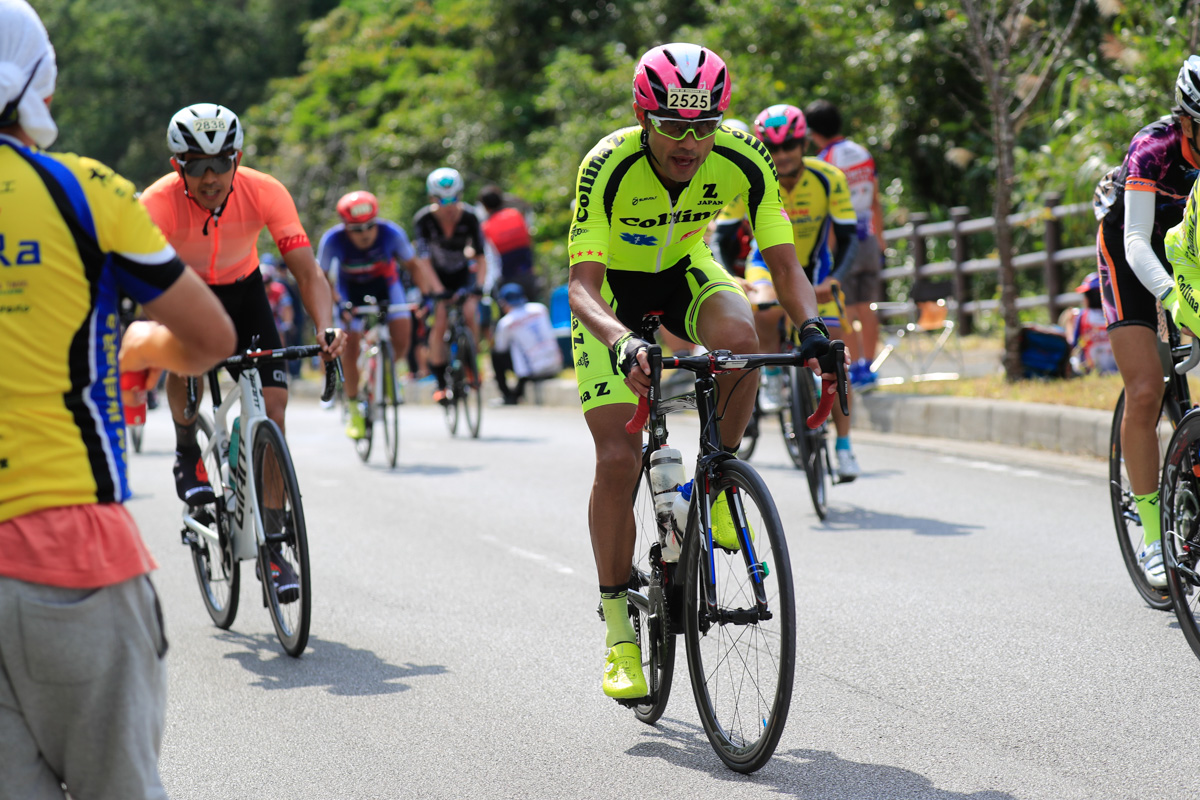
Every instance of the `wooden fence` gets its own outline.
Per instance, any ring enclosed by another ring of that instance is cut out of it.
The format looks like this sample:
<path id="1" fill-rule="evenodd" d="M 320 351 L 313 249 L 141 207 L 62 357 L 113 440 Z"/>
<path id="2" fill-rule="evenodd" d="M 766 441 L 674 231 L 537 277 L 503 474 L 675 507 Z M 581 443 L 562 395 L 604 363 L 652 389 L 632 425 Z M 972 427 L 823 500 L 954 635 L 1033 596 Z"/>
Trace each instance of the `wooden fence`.
<path id="1" fill-rule="evenodd" d="M 904 265 L 885 268 L 882 273 L 883 280 L 911 279 L 919 300 L 918 287 L 930 281 L 950 279 L 950 291 L 946 296 L 960 332 L 971 333 L 974 314 L 1000 309 L 999 299 L 977 299 L 971 296 L 970 275 L 999 272 L 999 257 L 969 258 L 969 236 L 995 230 L 995 218 L 967 219 L 969 208 L 957 207 L 950 210 L 951 220 L 930 223 L 926 213 L 912 213 L 908 225 L 885 231 L 884 239 L 891 246 L 906 241 L 908 252 Z M 1013 253 L 1014 270 L 1042 269 L 1044 294 L 1020 297 L 1016 302 L 1019 309 L 1046 307 L 1052 324 L 1066 306 L 1079 304 L 1079 295 L 1070 287 L 1063 287 L 1063 264 L 1095 258 L 1095 244 L 1066 248 L 1060 247 L 1063 218 L 1093 213 L 1092 203 L 1061 204 L 1061 194 L 1047 195 L 1043 208 L 1011 215 L 1007 218 L 1013 227 L 1028 227 L 1041 219 L 1043 228 L 1043 250 L 1026 253 Z M 927 262 L 927 239 L 949 237 L 953 243 L 950 260 Z M 916 320 L 917 309 L 911 292 L 908 302 L 880 304 L 879 313 L 883 316 L 908 316 Z"/>

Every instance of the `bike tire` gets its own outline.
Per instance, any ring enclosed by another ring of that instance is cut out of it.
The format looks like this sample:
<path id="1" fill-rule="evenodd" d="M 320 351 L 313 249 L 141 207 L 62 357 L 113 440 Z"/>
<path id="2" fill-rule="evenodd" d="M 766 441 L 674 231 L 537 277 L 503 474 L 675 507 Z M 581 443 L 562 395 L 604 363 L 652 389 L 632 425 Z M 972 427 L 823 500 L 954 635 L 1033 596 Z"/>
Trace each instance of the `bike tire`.
<path id="1" fill-rule="evenodd" d="M 390 347 L 385 341 L 380 347 L 379 362 L 383 377 L 384 396 L 379 399 L 378 409 L 383 425 L 385 454 L 389 467 L 395 468 L 398 459 L 399 437 L 399 390 L 396 383 L 395 368 Z"/>
<path id="2" fill-rule="evenodd" d="M 258 564 L 264 595 L 278 639 L 288 656 L 299 657 L 307 645 L 311 619 L 311 582 L 307 536 L 301 497 L 290 453 L 278 427 L 272 420 L 266 420 L 255 429 L 252 453 L 252 464 L 258 505 L 265 527 L 265 543 L 259 547 Z M 271 576 L 270 563 L 273 549 L 287 564 L 296 575 L 298 587 L 294 600 L 281 597 Z M 278 522 L 281 530 L 272 530 Z"/>
<path id="3" fill-rule="evenodd" d="M 478 438 L 480 434 L 483 407 L 482 382 L 478 365 L 478 358 L 476 345 L 469 331 L 464 331 L 460 334 L 459 345 L 459 352 L 462 369 L 461 393 L 456 392 L 456 396 L 461 398 L 468 428 L 472 438 Z M 456 380 L 456 389 L 460 384 Z"/>
<path id="4" fill-rule="evenodd" d="M 630 601 L 629 608 L 642 657 L 642 665 L 650 693 L 647 702 L 632 706 L 637 719 L 647 724 L 653 724 L 660 719 L 666 708 L 673 682 L 676 640 L 670 614 L 679 612 L 678 607 L 672 608 L 670 597 L 679 565 L 662 561 L 657 520 L 648 470 L 643 467 L 643 479 L 635 489 L 633 501 L 637 533 L 630 587 L 647 595 L 651 602 L 651 609 L 643 610 Z"/>
<path id="5" fill-rule="evenodd" d="M 794 405 L 798 411 L 795 423 L 799 431 L 797 438 L 810 495 L 815 512 L 820 520 L 825 520 L 828 512 L 828 497 L 829 477 L 831 473 L 827 437 L 827 423 L 823 423 L 815 429 L 807 428 L 807 420 L 816 410 L 818 402 L 816 383 L 809 375 L 799 373 L 795 376 L 799 380 L 798 389 L 795 393 L 800 401 Z"/>
<path id="6" fill-rule="evenodd" d="M 1200 574 L 1198 570 L 1200 558 L 1200 480 L 1193 469 L 1200 463 L 1197 452 L 1197 444 L 1200 440 L 1200 414 L 1193 412 L 1185 416 L 1177 427 L 1168 445 L 1160 483 L 1160 506 L 1163 529 L 1162 543 L 1168 595 L 1186 640 L 1196 656 L 1200 659 Z"/>
<path id="7" fill-rule="evenodd" d="M 803 434 L 805 425 L 803 413 L 802 398 L 798 389 L 803 386 L 802 379 L 806 377 L 801 371 L 808 368 L 795 366 L 784 369 L 787 380 L 786 401 L 779 413 L 780 426 L 786 450 L 796 468 L 801 470 L 805 469 L 805 458 Z"/>
<path id="8" fill-rule="evenodd" d="M 684 569 L 684 628 L 689 674 L 702 725 L 712 746 L 726 766 L 741 773 L 755 772 L 767 763 L 776 749 L 789 713 L 795 671 L 795 603 L 790 559 L 778 511 L 765 483 L 752 466 L 731 458 L 714 467 L 710 503 L 724 491 L 736 523 L 740 514 L 752 536 L 749 548 L 744 533 L 740 550 L 732 553 L 710 546 L 706 531 L 687 536 L 681 561 Z M 758 608 L 754 586 L 761 580 L 768 617 L 749 618 Z M 706 602 L 710 586 L 715 607 Z"/>
<path id="9" fill-rule="evenodd" d="M 219 542 L 215 545 L 207 539 L 192 535 L 189 539 L 193 564 L 201 595 L 210 618 L 218 628 L 228 629 L 236 618 L 240 595 L 240 570 L 230 537 L 231 521 L 226 507 L 221 465 L 223 459 L 214 447 L 205 458 L 205 466 L 216 497 L 215 502 L 191 511 L 193 517 L 207 517 L 218 532 Z M 213 435 L 213 423 L 203 414 L 198 414 L 197 441 L 203 453 Z"/>
<path id="10" fill-rule="evenodd" d="M 1137 558 L 1143 539 L 1143 531 L 1133 494 L 1124 467 L 1121 443 L 1121 428 L 1126 394 L 1122 391 L 1115 406 L 1110 436 L 1109 465 L 1110 499 L 1120 552 L 1131 581 L 1144 602 L 1153 608 L 1160 610 L 1171 609 L 1172 602 L 1168 590 L 1152 587 L 1145 577 Z M 1164 411 L 1171 419 L 1173 426 L 1178 424 L 1177 412 L 1170 413 L 1175 404 L 1164 401 Z"/>

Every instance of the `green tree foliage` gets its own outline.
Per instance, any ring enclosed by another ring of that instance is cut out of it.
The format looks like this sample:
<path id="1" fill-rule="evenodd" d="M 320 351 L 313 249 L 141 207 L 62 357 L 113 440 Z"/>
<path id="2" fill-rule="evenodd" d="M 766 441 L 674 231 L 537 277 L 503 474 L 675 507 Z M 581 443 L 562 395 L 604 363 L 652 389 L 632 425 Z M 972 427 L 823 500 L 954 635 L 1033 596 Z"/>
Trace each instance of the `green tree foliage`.
<path id="1" fill-rule="evenodd" d="M 294 72 L 304 52 L 297 25 L 301 20 L 326 13 L 337 0 L 38 0 L 34 3 L 55 43 L 60 75 L 53 107 L 62 134 L 55 148 L 84 153 L 103 160 L 139 185 L 146 185 L 170 169 L 165 144 L 166 126 L 173 112 L 194 102 L 219 102 L 240 113 L 262 99 L 269 78 Z"/>

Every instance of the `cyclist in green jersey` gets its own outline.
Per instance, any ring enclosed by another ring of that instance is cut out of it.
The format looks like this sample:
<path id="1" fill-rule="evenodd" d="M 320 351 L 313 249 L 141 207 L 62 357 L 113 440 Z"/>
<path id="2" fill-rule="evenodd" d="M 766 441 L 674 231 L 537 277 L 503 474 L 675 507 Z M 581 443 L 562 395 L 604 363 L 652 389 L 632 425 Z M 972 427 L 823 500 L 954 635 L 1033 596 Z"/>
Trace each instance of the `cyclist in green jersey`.
<path id="1" fill-rule="evenodd" d="M 703 238 L 710 219 L 739 194 L 746 198 L 748 214 L 786 312 L 801 325 L 802 349 L 813 369 L 830 344 L 819 318 L 814 291 L 797 259 L 790 224 L 781 204 L 778 177 L 764 145 L 753 137 L 720 124 L 730 98 L 731 81 L 725 63 L 712 51 L 695 44 L 675 43 L 652 48 L 640 60 L 634 76 L 633 105 L 638 126 L 617 131 L 599 142 L 583 160 L 577 178 L 576 215 L 569 241 L 573 353 L 585 419 L 595 443 L 597 463 L 589 511 L 589 523 L 606 625 L 607 656 L 601 688 L 606 695 L 624 700 L 646 696 L 647 686 L 625 601 L 635 540 L 635 523 L 630 502 L 640 473 L 642 436 L 624 431 L 638 398 L 649 392 L 648 343 L 640 338 L 642 315 L 657 311 L 667 330 L 705 347 L 743 353 L 760 352 L 752 311 L 740 285 L 717 264 Z M 753 409 L 757 379 L 732 375 L 718 378 L 725 448 L 735 452 Z M 714 505 L 714 538 L 719 546 L 737 549 L 737 539 L 727 507 Z"/>

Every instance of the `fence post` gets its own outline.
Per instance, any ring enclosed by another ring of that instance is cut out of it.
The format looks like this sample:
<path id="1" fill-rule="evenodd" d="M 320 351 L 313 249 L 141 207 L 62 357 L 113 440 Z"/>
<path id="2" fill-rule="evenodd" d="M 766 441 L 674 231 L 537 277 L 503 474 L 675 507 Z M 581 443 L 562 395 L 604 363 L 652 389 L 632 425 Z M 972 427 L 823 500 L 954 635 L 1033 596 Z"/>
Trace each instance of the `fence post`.
<path id="1" fill-rule="evenodd" d="M 1062 290 L 1062 266 L 1055 261 L 1056 253 L 1060 246 L 1061 223 L 1053 214 L 1053 208 L 1062 203 L 1062 193 L 1052 192 L 1045 195 L 1044 251 L 1045 255 L 1044 280 L 1048 298 L 1047 305 L 1050 325 L 1056 324 L 1062 309 L 1057 299 Z"/>
<path id="2" fill-rule="evenodd" d="M 918 232 L 919 227 L 928 221 L 929 215 L 924 212 L 914 212 L 909 215 L 909 221 L 912 227 L 910 235 L 910 248 L 912 253 L 914 270 L 913 289 L 914 294 L 918 284 L 923 278 L 922 271 L 927 262 L 927 250 L 925 236 Z M 914 301 L 914 307 L 911 321 L 915 323 L 920 315 Z"/>
<path id="3" fill-rule="evenodd" d="M 953 207 L 949 212 L 954 225 L 953 235 L 954 247 L 953 257 L 955 270 L 954 275 L 954 293 L 956 304 L 956 324 L 960 335 L 969 335 L 973 330 L 973 316 L 964 310 L 964 306 L 970 300 L 969 281 L 962 267 L 968 259 L 966 236 L 960 226 L 966 221 L 971 213 L 969 207 Z"/>

